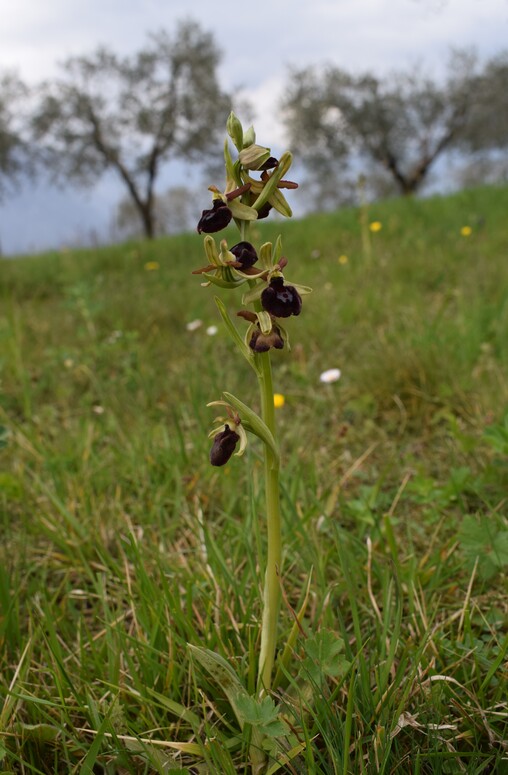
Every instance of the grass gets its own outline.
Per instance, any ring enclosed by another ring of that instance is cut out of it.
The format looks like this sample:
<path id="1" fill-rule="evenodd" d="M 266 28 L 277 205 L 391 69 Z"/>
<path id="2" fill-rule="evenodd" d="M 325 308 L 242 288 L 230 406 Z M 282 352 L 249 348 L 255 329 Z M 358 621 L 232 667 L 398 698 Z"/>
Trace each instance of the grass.
<path id="1" fill-rule="evenodd" d="M 281 643 L 285 642 L 310 585 L 307 607 L 279 692 L 252 723 L 268 727 L 273 763 L 291 748 L 278 773 L 370 773 L 502 773 L 508 771 L 507 639 L 508 329 L 508 188 L 483 188 L 442 199 L 380 202 L 363 214 L 363 222 L 381 221 L 380 232 L 362 232 L 362 215 L 356 210 L 310 217 L 299 222 L 260 224 L 263 239 L 282 232 L 288 279 L 314 286 L 300 318 L 290 323 L 291 353 L 276 353 L 275 389 L 287 399 L 277 414 L 283 444 L 284 596 Z M 240 363 L 225 332 L 207 336 L 206 327 L 219 322 L 212 297 L 189 272 L 203 264 L 201 239 L 192 234 L 157 241 L 3 261 L 0 282 L 0 514 L 2 537 L 0 555 L 0 771 L 18 773 L 246 773 L 249 734 L 240 732 L 224 693 L 191 656 L 187 643 L 209 648 L 226 658 L 251 693 L 255 687 L 251 656 L 258 649 L 262 557 L 264 552 L 262 470 L 257 443 L 221 470 L 209 467 L 207 434 L 215 414 L 205 406 L 226 388 L 250 404 L 257 392 L 247 366 Z M 339 383 L 320 384 L 319 373 L 335 366 L 343 371 Z M 197 318 L 204 324 L 190 332 L 185 324 Z"/>

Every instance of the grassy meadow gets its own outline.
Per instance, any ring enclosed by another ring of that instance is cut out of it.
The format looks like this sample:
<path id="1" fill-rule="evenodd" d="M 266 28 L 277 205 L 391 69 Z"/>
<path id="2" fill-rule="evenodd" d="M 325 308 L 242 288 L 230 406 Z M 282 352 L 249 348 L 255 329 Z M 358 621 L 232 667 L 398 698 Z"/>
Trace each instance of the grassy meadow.
<path id="1" fill-rule="evenodd" d="M 273 353 L 275 388 L 286 400 L 276 412 L 282 445 L 284 564 L 280 643 L 285 643 L 309 586 L 308 605 L 266 727 L 272 741 L 270 773 L 442 775 L 508 772 L 508 498 L 508 188 L 479 188 L 444 198 L 391 201 L 290 222 L 263 222 L 258 228 L 263 241 L 282 233 L 287 280 L 313 286 L 300 315 L 287 325 L 293 350 Z M 201 237 L 191 234 L 92 250 L 63 251 L 0 264 L 0 773 L 124 774 L 129 773 L 247 773 L 248 734 L 240 732 L 222 690 L 192 658 L 187 643 L 205 646 L 222 655 L 253 692 L 253 656 L 258 646 L 264 545 L 261 449 L 257 440 L 220 470 L 209 465 L 209 433 L 217 410 L 205 407 L 226 389 L 257 408 L 257 384 L 222 327 L 210 290 L 190 271 L 205 264 Z M 241 292 L 218 292 L 232 312 L 241 307 Z M 340 381 L 320 383 L 321 372 L 339 367 Z"/>

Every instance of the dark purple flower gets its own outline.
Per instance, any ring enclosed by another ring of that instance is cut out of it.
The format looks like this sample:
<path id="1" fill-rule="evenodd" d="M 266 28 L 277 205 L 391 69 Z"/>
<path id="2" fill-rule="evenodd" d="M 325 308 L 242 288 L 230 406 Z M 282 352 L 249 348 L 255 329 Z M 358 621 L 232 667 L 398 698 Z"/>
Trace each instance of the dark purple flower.
<path id="1" fill-rule="evenodd" d="M 272 277 L 269 286 L 261 293 L 261 301 L 263 308 L 268 312 L 276 317 L 286 318 L 292 315 L 296 316 L 300 314 L 302 306 L 302 301 L 300 296 L 293 286 L 284 284 L 284 277 Z"/>
<path id="2" fill-rule="evenodd" d="M 265 171 L 277 167 L 279 162 L 278 161 L 275 157 L 271 156 L 259 167 L 259 170 Z"/>
<path id="3" fill-rule="evenodd" d="M 232 213 L 228 206 L 220 199 L 214 199 L 211 209 L 202 211 L 202 215 L 198 223 L 197 229 L 198 233 L 214 233 L 223 229 L 228 225 L 232 218 Z"/>
<path id="4" fill-rule="evenodd" d="M 256 353 L 267 352 L 270 348 L 283 349 L 284 343 L 279 327 L 274 325 L 272 329 L 268 334 L 264 334 L 258 327 L 253 332 L 248 346 Z"/>
<path id="5" fill-rule="evenodd" d="M 268 202 L 266 202 L 258 211 L 258 216 L 257 220 L 267 218 L 272 208 L 272 205 Z"/>
<path id="6" fill-rule="evenodd" d="M 230 251 L 241 265 L 241 269 L 244 270 L 250 268 L 257 262 L 258 258 L 256 251 L 252 244 L 246 241 L 243 241 L 230 248 Z"/>
<path id="7" fill-rule="evenodd" d="M 234 452 L 236 445 L 240 438 L 241 437 L 226 424 L 224 430 L 215 435 L 212 447 L 210 453 L 210 463 L 214 466 L 223 466 L 230 458 Z"/>

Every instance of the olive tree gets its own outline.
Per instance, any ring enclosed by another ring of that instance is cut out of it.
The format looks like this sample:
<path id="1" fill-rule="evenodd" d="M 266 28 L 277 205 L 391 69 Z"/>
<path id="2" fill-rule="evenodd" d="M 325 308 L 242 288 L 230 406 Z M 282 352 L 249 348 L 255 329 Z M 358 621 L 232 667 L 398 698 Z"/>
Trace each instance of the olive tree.
<path id="1" fill-rule="evenodd" d="M 472 85 L 473 95 L 466 125 L 458 138 L 458 146 L 469 152 L 498 151 L 506 150 L 508 143 L 508 51 L 504 51 L 487 61 L 478 73 Z"/>
<path id="2" fill-rule="evenodd" d="M 0 203 L 22 182 L 24 177 L 33 174 L 36 154 L 34 147 L 30 141 L 28 127 L 28 105 L 29 91 L 27 87 L 15 73 L 5 72 L 0 75 Z"/>
<path id="3" fill-rule="evenodd" d="M 508 134 L 501 127 L 508 111 L 508 93 L 506 89 L 506 56 L 480 67 L 474 54 L 466 51 L 453 51 L 444 78 L 430 77 L 422 67 L 384 77 L 371 73 L 353 74 L 337 67 L 309 68 L 292 72 L 283 105 L 292 145 L 303 155 L 309 166 L 321 176 L 336 169 L 362 171 L 379 171 L 389 176 L 395 188 L 404 195 L 414 194 L 426 179 L 431 168 L 442 154 L 454 148 L 496 147 L 508 145 Z"/>
<path id="4" fill-rule="evenodd" d="M 195 212 L 196 192 L 186 186 L 176 185 L 154 195 L 155 236 L 179 233 L 192 230 L 195 226 Z M 131 239 L 136 239 L 143 235 L 143 225 L 138 212 L 130 196 L 125 196 L 117 203 L 110 226 L 110 234 L 115 241 Z"/>
<path id="5" fill-rule="evenodd" d="M 0 76 L 0 201 L 5 196 L 31 166 L 31 149 L 26 134 L 26 101 L 28 94 L 28 89 L 15 73 L 6 72 Z"/>
<path id="6" fill-rule="evenodd" d="M 43 85 L 41 98 L 33 123 L 36 137 L 43 143 L 48 166 L 57 180 L 73 180 L 83 185 L 93 185 L 106 170 L 114 170 L 122 181 L 142 223 L 145 236 L 151 239 L 155 232 L 155 184 L 162 165 L 172 158 L 200 159 L 216 142 L 216 133 L 230 107 L 230 99 L 220 88 L 217 76 L 220 53 L 211 35 L 194 22 L 181 22 L 173 36 L 162 30 L 150 36 L 145 46 L 132 56 L 121 57 L 103 46 L 88 56 L 72 57 L 62 64 L 60 77 Z"/>

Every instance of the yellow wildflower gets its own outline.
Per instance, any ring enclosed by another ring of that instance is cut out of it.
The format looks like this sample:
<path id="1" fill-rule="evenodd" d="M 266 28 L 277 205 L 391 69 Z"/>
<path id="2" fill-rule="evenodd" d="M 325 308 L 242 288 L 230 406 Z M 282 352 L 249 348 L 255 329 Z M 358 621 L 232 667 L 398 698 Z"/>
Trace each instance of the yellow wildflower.
<path id="1" fill-rule="evenodd" d="M 279 408 L 283 407 L 285 403 L 285 399 L 284 395 L 275 392 L 274 397 L 274 406 L 275 408 Z"/>
<path id="2" fill-rule="evenodd" d="M 146 263 L 145 262 L 144 269 L 147 271 L 154 271 L 158 270 L 160 266 L 158 262 L 154 261 L 150 261 Z"/>
<path id="3" fill-rule="evenodd" d="M 472 229 L 470 226 L 466 225 L 467 226 L 463 226 L 460 231 L 461 235 L 465 237 L 469 237 L 472 233 Z"/>
<path id="4" fill-rule="evenodd" d="M 369 224 L 369 228 L 371 232 L 379 232 L 382 228 L 382 223 L 379 221 L 374 221 Z"/>
<path id="5" fill-rule="evenodd" d="M 348 256 L 343 254 L 339 256 L 338 259 L 339 264 L 344 265 L 348 263 Z"/>

